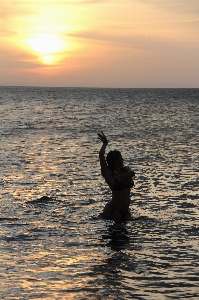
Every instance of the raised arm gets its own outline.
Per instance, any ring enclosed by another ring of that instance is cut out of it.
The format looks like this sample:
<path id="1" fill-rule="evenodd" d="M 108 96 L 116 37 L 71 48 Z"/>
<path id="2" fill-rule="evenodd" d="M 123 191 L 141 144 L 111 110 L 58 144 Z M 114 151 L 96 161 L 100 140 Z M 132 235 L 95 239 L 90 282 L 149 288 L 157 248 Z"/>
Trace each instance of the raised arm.
<path id="1" fill-rule="evenodd" d="M 107 165 L 105 158 L 105 150 L 108 144 L 108 141 L 106 137 L 103 132 L 99 132 L 101 133 L 98 133 L 98 139 L 100 139 L 102 143 L 103 143 L 99 152 L 100 163 L 101 167 L 101 172 L 104 177 L 106 175 L 104 174 L 108 168 Z"/>
<path id="2" fill-rule="evenodd" d="M 101 148 L 99 152 L 100 163 L 101 169 L 101 173 L 109 187 L 112 189 L 113 184 L 114 182 L 111 171 L 109 169 L 106 162 L 105 155 L 105 151 L 107 144 L 108 146 L 108 141 L 106 137 L 103 132 L 99 132 L 101 133 L 98 133 L 98 139 L 100 139 L 102 143 L 103 143 Z"/>

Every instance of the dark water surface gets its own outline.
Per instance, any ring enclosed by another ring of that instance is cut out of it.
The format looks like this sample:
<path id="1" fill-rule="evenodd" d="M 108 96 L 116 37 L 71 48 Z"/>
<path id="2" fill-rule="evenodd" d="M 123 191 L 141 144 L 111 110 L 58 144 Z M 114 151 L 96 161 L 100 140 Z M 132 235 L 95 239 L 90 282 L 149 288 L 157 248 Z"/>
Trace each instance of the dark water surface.
<path id="1" fill-rule="evenodd" d="M 69 300 L 98 299 L 156 299 L 160 300 L 175 299 L 199 299 L 199 150 L 199 89 L 85 89 L 0 87 L 0 190 L 0 223 L 1 227 L 0 242 L 0 299 L 65 299 Z M 103 219 L 100 215 L 105 204 L 110 198 L 110 192 L 100 174 L 98 155 L 100 144 L 95 135 L 101 130 L 106 133 L 110 141 L 107 151 L 117 148 L 121 151 L 127 165 L 136 171 L 135 187 L 132 191 L 132 219 L 119 223 Z"/>

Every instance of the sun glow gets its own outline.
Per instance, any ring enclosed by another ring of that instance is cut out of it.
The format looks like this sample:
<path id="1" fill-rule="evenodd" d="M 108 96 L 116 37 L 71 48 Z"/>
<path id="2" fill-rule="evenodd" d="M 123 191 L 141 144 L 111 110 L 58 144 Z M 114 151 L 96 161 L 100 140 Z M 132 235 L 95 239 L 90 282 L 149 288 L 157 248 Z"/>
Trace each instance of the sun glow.
<path id="1" fill-rule="evenodd" d="M 44 33 L 33 36 L 29 41 L 29 46 L 39 57 L 41 61 L 45 64 L 52 64 L 57 62 L 61 56 L 60 55 L 60 54 L 67 46 L 66 42 L 61 38 L 61 36 L 54 34 L 53 34 Z"/>

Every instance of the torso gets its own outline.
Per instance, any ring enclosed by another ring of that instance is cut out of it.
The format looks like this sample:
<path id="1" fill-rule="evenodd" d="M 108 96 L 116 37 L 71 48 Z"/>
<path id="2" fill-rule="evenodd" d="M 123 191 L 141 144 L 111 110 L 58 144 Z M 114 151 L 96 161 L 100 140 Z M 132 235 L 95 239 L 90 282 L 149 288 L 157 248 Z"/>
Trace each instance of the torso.
<path id="1" fill-rule="evenodd" d="M 123 182 L 119 182 L 119 178 L 115 180 L 115 177 L 111 170 L 107 167 L 106 163 L 103 156 L 103 158 L 101 161 L 101 169 L 102 175 L 112 191 L 112 198 L 109 204 L 111 206 L 117 210 L 120 211 L 126 211 L 129 209 L 130 201 L 130 190 L 132 186 L 133 188 L 133 182 L 132 178 L 127 178 L 120 180 Z M 118 170 L 119 177 L 128 171 L 128 168 L 124 167 L 123 170 Z"/>
<path id="2" fill-rule="evenodd" d="M 112 198 L 110 202 L 109 203 L 115 208 L 120 211 L 124 211 L 128 209 L 130 204 L 130 188 L 128 188 L 118 191 L 112 191 Z"/>
<path id="3" fill-rule="evenodd" d="M 131 178 L 126 179 L 121 181 L 113 178 L 114 182 L 112 189 L 112 198 L 110 202 L 108 203 L 111 205 L 119 211 L 127 211 L 130 205 L 130 190 L 133 185 L 133 182 Z M 124 173 L 123 171 L 122 173 Z"/>

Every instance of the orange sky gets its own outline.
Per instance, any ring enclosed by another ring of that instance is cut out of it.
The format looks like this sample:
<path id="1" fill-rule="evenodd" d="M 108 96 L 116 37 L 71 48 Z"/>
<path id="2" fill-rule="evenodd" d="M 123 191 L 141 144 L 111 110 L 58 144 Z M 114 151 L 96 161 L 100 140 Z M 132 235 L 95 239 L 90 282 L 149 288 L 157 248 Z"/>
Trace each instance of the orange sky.
<path id="1" fill-rule="evenodd" d="M 1 18 L 0 29 L 0 85 L 7 85 L 91 87 L 199 87 L 199 0 L 100 0 L 20 0 L 0 0 L 0 14 Z"/>

